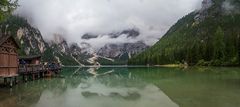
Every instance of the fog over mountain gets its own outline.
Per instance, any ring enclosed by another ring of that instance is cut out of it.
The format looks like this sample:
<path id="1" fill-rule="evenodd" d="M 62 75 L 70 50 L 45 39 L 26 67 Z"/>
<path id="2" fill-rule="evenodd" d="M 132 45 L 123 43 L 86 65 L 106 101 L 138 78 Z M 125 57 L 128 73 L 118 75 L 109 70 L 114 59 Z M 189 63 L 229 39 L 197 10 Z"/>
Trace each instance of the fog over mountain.
<path id="1" fill-rule="evenodd" d="M 16 10 L 15 14 L 25 17 L 31 24 L 40 30 L 42 34 L 45 39 L 53 39 L 53 35 L 56 33 L 63 35 L 65 39 L 69 42 L 74 42 L 78 43 L 85 42 L 89 43 L 95 47 L 100 47 L 106 44 L 111 43 L 130 43 L 138 41 L 143 41 L 149 45 L 153 44 L 168 30 L 170 26 L 174 24 L 177 20 L 190 12 L 200 8 L 201 2 L 203 0 L 19 0 L 20 7 Z M 129 38 L 125 35 L 114 38 L 105 35 L 112 33 L 120 32 L 127 29 L 137 29 L 141 35 L 135 38 Z M 88 33 L 96 35 L 101 35 L 97 37 L 89 39 L 82 39 L 82 36 Z"/>

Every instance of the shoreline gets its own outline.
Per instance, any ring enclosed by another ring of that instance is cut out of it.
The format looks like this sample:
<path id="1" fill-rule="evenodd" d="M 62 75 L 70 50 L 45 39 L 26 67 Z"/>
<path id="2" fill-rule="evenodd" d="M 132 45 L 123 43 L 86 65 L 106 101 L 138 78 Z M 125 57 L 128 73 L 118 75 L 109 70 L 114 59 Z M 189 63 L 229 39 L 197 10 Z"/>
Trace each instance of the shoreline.
<path id="1" fill-rule="evenodd" d="M 132 68 L 137 67 L 164 67 L 173 68 L 182 67 L 186 67 L 184 65 L 176 64 L 168 64 L 164 65 L 107 65 L 95 66 L 91 65 L 81 66 L 61 66 L 64 67 L 68 68 L 71 67 L 80 67 L 84 68 L 95 67 L 95 68 L 102 67 L 120 67 L 118 68 L 124 67 L 128 67 Z"/>
<path id="2" fill-rule="evenodd" d="M 106 65 L 96 66 L 90 65 L 82 66 L 76 65 L 70 66 L 72 65 L 66 66 L 61 66 L 64 67 L 68 68 L 71 67 L 75 67 L 79 68 L 80 67 L 84 68 L 88 68 L 95 67 L 93 68 L 108 67 L 116 67 L 120 68 L 125 67 L 133 68 L 138 67 L 158 67 L 173 68 L 181 68 L 196 67 L 230 67 L 228 68 L 235 67 L 240 67 L 240 66 L 200 66 L 198 65 L 190 66 L 182 64 L 165 64 L 163 65 Z"/>

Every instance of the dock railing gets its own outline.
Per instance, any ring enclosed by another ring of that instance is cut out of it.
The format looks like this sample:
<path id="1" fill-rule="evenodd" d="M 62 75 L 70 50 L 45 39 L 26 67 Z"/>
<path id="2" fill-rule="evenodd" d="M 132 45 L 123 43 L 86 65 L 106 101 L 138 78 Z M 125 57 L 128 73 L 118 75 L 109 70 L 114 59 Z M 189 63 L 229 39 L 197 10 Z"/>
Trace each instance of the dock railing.
<path id="1" fill-rule="evenodd" d="M 23 64 L 25 65 L 21 64 L 19 66 L 19 71 L 18 69 L 20 75 L 21 74 L 29 74 L 43 72 L 50 71 L 55 72 L 59 72 L 61 70 L 61 66 L 57 65 L 49 66 L 50 65 L 35 64 Z"/>
<path id="2" fill-rule="evenodd" d="M 32 64 L 23 64 L 25 65 L 21 64 L 19 66 L 19 74 L 24 74 L 33 73 L 37 73 L 46 71 L 45 67 L 43 65 L 39 64 L 40 65 Z"/>

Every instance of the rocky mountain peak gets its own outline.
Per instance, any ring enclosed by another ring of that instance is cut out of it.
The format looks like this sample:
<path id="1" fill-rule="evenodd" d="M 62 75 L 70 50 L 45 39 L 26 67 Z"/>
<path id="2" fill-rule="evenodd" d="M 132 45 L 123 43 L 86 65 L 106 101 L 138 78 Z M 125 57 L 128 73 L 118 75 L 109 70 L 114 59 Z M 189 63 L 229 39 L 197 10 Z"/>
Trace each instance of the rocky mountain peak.
<path id="1" fill-rule="evenodd" d="M 102 64 L 126 64 L 127 60 L 134 55 L 139 53 L 149 47 L 142 42 L 126 43 L 119 43 L 121 44 L 116 43 L 108 44 L 100 49 L 95 49 L 91 44 L 87 42 L 75 43 L 68 43 L 65 38 L 66 36 L 59 33 L 55 33 L 54 35 L 51 35 L 52 39 L 46 42 L 42 37 L 41 32 L 37 29 L 33 27 L 24 19 L 16 16 L 11 16 L 6 22 L 0 23 L 0 33 L 4 33 L 9 32 L 13 33 L 14 37 L 21 46 L 21 50 L 19 51 L 20 55 L 42 55 L 42 61 L 56 60 L 63 65 L 90 65 L 97 60 L 97 63 Z M 108 36 L 108 37 L 113 39 L 118 37 L 123 36 L 130 39 L 134 39 L 140 35 L 139 31 L 135 29 L 127 29 L 119 32 L 101 35 L 95 35 L 90 33 L 83 35 L 82 39 L 92 39 L 104 36 Z M 16 23 L 18 23 L 17 25 L 16 27 Z"/>
<path id="2" fill-rule="evenodd" d="M 210 17 L 220 17 L 221 15 L 238 14 L 240 13 L 240 1 L 238 0 L 203 0 L 201 9 L 200 10 L 196 12 L 196 14 L 195 18 L 194 18 L 196 22 L 200 22 L 204 20 L 205 18 Z"/>
<path id="3" fill-rule="evenodd" d="M 56 34 L 53 35 L 53 40 L 52 40 L 48 43 L 50 47 L 54 48 L 54 50 L 67 54 L 69 54 L 70 50 L 67 42 L 63 37 L 62 35 L 56 33 Z"/>
<path id="4" fill-rule="evenodd" d="M 200 11 L 203 11 L 211 7 L 213 4 L 212 0 L 203 0 L 202 3 L 202 7 Z"/>
<path id="5" fill-rule="evenodd" d="M 121 58 L 128 59 L 132 57 L 132 56 L 144 51 L 144 50 L 148 48 L 150 46 L 148 46 L 143 42 L 141 41 L 139 41 L 135 43 L 130 43 L 114 44 L 107 44 L 98 51 L 98 55 L 110 58 L 119 59 L 123 59 Z"/>
<path id="6" fill-rule="evenodd" d="M 202 6 L 200 10 L 198 11 L 196 16 L 195 17 L 196 22 L 197 21 L 201 21 L 205 19 L 208 15 L 208 14 L 207 10 L 214 4 L 212 0 L 203 0 L 202 2 Z"/>
<path id="7" fill-rule="evenodd" d="M 124 35 L 128 37 L 126 38 L 135 38 L 139 36 L 140 34 L 139 30 L 135 29 L 126 29 L 128 30 L 124 30 L 120 32 L 114 32 L 106 34 L 97 34 L 99 35 L 95 34 L 89 33 L 84 34 L 81 38 L 87 40 L 97 38 L 101 36 L 109 36 L 111 38 L 117 38 Z"/>
<path id="8" fill-rule="evenodd" d="M 91 33 L 87 33 L 85 34 L 80 38 L 84 39 L 89 40 L 87 39 L 97 38 L 98 36 L 99 35 L 89 34 Z"/>
<path id="9" fill-rule="evenodd" d="M 70 48 L 70 53 L 71 51 L 72 55 L 77 56 L 81 54 L 81 50 L 82 50 L 77 43 L 72 43 L 69 48 Z"/>
<path id="10" fill-rule="evenodd" d="M 231 14 L 240 14 L 240 1 L 238 0 L 226 0 L 222 3 L 221 7 L 224 12 L 224 14 L 228 15 Z"/>
<path id="11" fill-rule="evenodd" d="M 128 39 L 129 38 L 135 38 L 139 36 L 140 34 L 140 32 L 136 29 L 126 29 L 128 30 L 124 30 L 121 32 L 113 33 L 107 34 L 112 38 L 118 38 L 119 36 L 126 35 Z"/>
<path id="12" fill-rule="evenodd" d="M 66 41 L 61 34 L 54 34 L 53 37 L 52 43 L 53 42 L 56 44 L 60 44 L 64 42 L 66 42 Z"/>

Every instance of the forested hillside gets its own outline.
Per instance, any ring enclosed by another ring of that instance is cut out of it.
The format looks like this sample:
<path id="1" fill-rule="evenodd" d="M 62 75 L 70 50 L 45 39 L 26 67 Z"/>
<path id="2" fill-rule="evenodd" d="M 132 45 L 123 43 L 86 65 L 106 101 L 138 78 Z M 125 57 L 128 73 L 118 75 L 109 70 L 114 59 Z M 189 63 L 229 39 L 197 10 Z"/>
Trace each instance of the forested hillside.
<path id="1" fill-rule="evenodd" d="M 191 65 L 214 65 L 218 66 L 222 65 L 230 66 L 239 65 L 240 61 L 240 10 L 240 0 L 204 0 L 202 9 L 191 13 L 181 19 L 173 26 L 170 29 L 154 46 L 142 53 L 132 58 L 129 62 L 129 64 L 133 64 L 142 65 L 149 64 L 153 65 L 164 64 L 182 63 L 186 62 Z M 206 2 L 211 3 L 211 4 L 206 4 Z M 210 7 L 205 7 L 207 5 Z"/>

